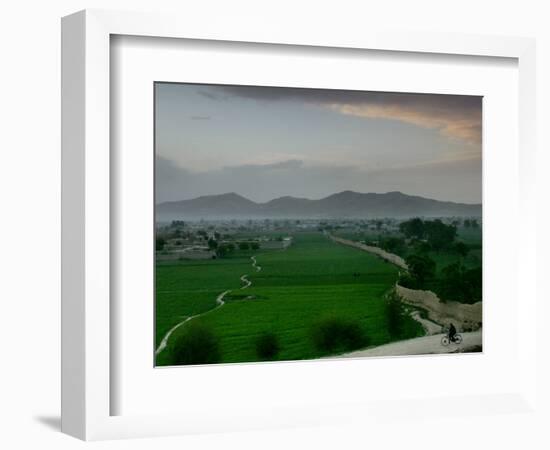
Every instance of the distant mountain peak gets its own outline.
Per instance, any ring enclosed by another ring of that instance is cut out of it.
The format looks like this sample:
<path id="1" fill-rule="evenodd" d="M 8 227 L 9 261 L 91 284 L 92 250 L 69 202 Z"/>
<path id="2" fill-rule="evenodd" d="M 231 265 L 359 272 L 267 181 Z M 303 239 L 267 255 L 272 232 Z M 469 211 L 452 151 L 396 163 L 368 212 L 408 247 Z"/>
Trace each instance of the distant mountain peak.
<path id="1" fill-rule="evenodd" d="M 213 194 L 205 195 L 197 197 L 197 199 L 199 198 L 203 199 L 204 198 L 241 198 L 245 199 L 246 198 L 234 192 L 229 192 L 227 193 L 217 194 Z"/>
<path id="2" fill-rule="evenodd" d="M 392 191 L 385 193 L 361 193 L 350 190 L 345 190 L 317 200 L 288 196 L 279 197 L 264 203 L 257 203 L 234 192 L 202 196 L 195 199 L 161 203 L 157 207 L 156 212 L 159 220 L 167 220 L 191 218 L 304 218 L 366 218 L 389 217 L 422 217 L 481 216 L 481 205 L 439 201 L 418 196 L 411 196 L 398 191 Z"/>

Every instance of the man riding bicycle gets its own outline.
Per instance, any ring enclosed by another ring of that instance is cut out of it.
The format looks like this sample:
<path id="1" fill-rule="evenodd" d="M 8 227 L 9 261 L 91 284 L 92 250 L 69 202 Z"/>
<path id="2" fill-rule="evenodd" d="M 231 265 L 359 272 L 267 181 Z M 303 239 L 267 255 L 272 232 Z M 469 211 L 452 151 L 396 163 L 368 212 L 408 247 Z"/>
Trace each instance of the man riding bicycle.
<path id="1" fill-rule="evenodd" d="M 457 331 L 453 323 L 451 323 L 450 326 L 448 335 L 449 339 L 450 342 L 454 342 L 455 338 L 455 336 L 457 333 Z"/>

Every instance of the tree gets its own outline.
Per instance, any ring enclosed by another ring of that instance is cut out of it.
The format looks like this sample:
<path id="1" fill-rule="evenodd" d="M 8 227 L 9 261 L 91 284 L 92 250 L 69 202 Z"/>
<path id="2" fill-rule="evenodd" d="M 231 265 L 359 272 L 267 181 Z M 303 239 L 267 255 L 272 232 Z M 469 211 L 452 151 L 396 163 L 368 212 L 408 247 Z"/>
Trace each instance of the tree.
<path id="1" fill-rule="evenodd" d="M 171 227 L 183 227 L 185 226 L 185 222 L 181 220 L 173 220 L 171 223 Z"/>
<path id="2" fill-rule="evenodd" d="M 454 246 L 454 250 L 462 257 L 466 257 L 469 252 L 469 248 L 465 243 L 461 242 L 457 242 Z"/>
<path id="3" fill-rule="evenodd" d="M 215 240 L 211 238 L 208 241 L 208 246 L 210 250 L 216 250 L 218 247 L 218 242 Z"/>
<path id="4" fill-rule="evenodd" d="M 414 218 L 407 221 L 402 222 L 399 226 L 400 231 L 408 238 L 412 238 L 421 239 L 424 237 L 425 230 L 424 223 L 420 218 Z"/>
<path id="5" fill-rule="evenodd" d="M 469 297 L 463 300 L 467 302 L 472 303 L 482 300 L 482 270 L 481 266 L 466 270 L 464 274 L 464 280 L 469 289 Z"/>
<path id="6" fill-rule="evenodd" d="M 422 288 L 428 279 L 434 276 L 436 267 L 435 261 L 433 261 L 428 255 L 422 255 L 414 254 L 406 257 L 406 263 L 409 269 L 409 273 L 415 282 L 418 288 Z"/>
<path id="7" fill-rule="evenodd" d="M 436 220 L 424 222 L 424 233 L 431 247 L 436 250 L 440 250 L 451 245 L 455 240 L 457 233 L 456 227 L 452 225 L 447 225 L 437 218 Z"/>
<path id="8" fill-rule="evenodd" d="M 252 242 L 250 245 L 251 249 L 254 250 L 258 250 L 260 248 L 260 244 L 257 242 Z"/>
<path id="9" fill-rule="evenodd" d="M 417 240 L 415 241 L 414 242 L 414 250 L 419 254 L 425 254 L 431 250 L 431 247 L 429 243 L 422 241 Z"/>
<path id="10" fill-rule="evenodd" d="M 249 243 L 247 242 L 239 242 L 239 244 L 238 245 L 240 250 L 248 250 L 249 248 Z"/>
<path id="11" fill-rule="evenodd" d="M 161 251 L 163 250 L 166 243 L 165 239 L 161 237 L 157 237 L 156 239 L 155 246 L 156 251 Z"/>
<path id="12" fill-rule="evenodd" d="M 472 219 L 471 222 L 472 229 L 473 228 L 479 228 L 479 225 L 476 219 Z"/>
<path id="13" fill-rule="evenodd" d="M 391 253 L 400 253 L 405 247 L 405 242 L 403 239 L 396 237 L 391 237 L 380 240 L 380 247 L 387 251 Z"/>
<path id="14" fill-rule="evenodd" d="M 442 287 L 442 293 L 444 298 L 467 303 L 474 303 L 482 299 L 482 271 L 481 267 L 471 269 L 467 269 L 459 262 L 449 265 L 442 269 L 443 282 Z"/>
<path id="15" fill-rule="evenodd" d="M 215 232 L 214 234 L 214 238 L 219 241 L 221 237 L 221 234 L 219 232 Z"/>
<path id="16" fill-rule="evenodd" d="M 229 243 L 225 244 L 221 244 L 217 246 L 216 253 L 217 257 L 222 258 L 233 252 L 235 249 L 235 245 L 232 243 Z"/>
<path id="17" fill-rule="evenodd" d="M 441 272 L 443 281 L 442 288 L 443 296 L 448 299 L 459 300 L 463 297 L 463 281 L 464 267 L 459 261 L 443 268 Z"/>
<path id="18" fill-rule="evenodd" d="M 466 228 L 470 228 L 471 224 L 471 221 L 469 219 L 465 219 L 464 222 L 464 227 Z"/>

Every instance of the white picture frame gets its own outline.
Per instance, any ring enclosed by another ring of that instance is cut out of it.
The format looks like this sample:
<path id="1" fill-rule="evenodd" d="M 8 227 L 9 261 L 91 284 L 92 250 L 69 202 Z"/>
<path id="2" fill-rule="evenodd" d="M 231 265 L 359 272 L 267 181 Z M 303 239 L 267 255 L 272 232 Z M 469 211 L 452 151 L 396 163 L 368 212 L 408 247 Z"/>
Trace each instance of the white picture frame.
<path id="1" fill-rule="evenodd" d="M 111 321 L 110 299 L 112 286 L 110 265 L 111 257 L 111 183 L 117 174 L 111 172 L 110 149 L 111 142 L 110 123 L 110 39 L 112 35 L 154 37 L 249 43 L 298 45 L 304 48 L 362 49 L 386 51 L 512 58 L 518 61 L 519 87 L 519 187 L 517 193 L 522 230 L 534 229 L 535 211 L 532 181 L 535 169 L 535 44 L 533 39 L 426 33 L 402 33 L 374 30 L 358 33 L 351 32 L 334 36 L 309 34 L 305 31 L 271 31 L 256 24 L 235 29 L 228 23 L 209 28 L 192 18 L 167 15 L 88 10 L 65 17 L 62 23 L 62 125 L 62 211 L 62 430 L 66 433 L 87 440 L 156 436 L 202 432 L 243 430 L 316 423 L 344 417 L 366 418 L 380 414 L 392 417 L 391 402 L 377 401 L 370 404 L 361 403 L 333 405 L 330 413 L 312 414 L 319 405 L 306 405 L 302 408 L 275 407 L 270 413 L 236 414 L 234 420 L 224 420 L 223 415 L 187 412 L 172 414 L 111 415 L 113 386 L 110 369 L 113 359 L 110 337 L 116 324 Z M 504 407 L 520 413 L 536 408 L 536 354 L 533 350 L 537 332 L 531 324 L 536 322 L 536 295 L 533 281 L 518 312 L 520 375 L 513 390 L 490 396 L 472 395 L 455 401 L 457 413 L 468 415 L 472 401 L 480 403 L 477 412 L 497 413 Z M 536 236 L 525 231 L 521 245 L 516 244 L 518 277 L 525 282 L 533 278 L 535 272 L 520 261 L 535 260 Z M 405 408 L 414 411 L 421 407 L 420 401 L 408 399 Z M 443 397 L 426 400 L 436 405 L 444 402 Z M 275 366 L 265 365 L 263 371 L 273 371 Z"/>

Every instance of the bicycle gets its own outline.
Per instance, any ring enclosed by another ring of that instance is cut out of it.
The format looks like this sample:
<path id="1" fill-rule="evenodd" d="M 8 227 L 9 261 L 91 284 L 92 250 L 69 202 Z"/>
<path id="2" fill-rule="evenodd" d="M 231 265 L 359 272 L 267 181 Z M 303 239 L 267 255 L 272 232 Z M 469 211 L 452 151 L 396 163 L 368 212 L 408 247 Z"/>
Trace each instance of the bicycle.
<path id="1" fill-rule="evenodd" d="M 451 342 L 455 344 L 459 344 L 462 343 L 463 338 L 461 334 L 457 332 L 451 340 L 448 334 L 444 335 L 441 340 L 441 344 L 444 346 L 448 346 Z"/>

